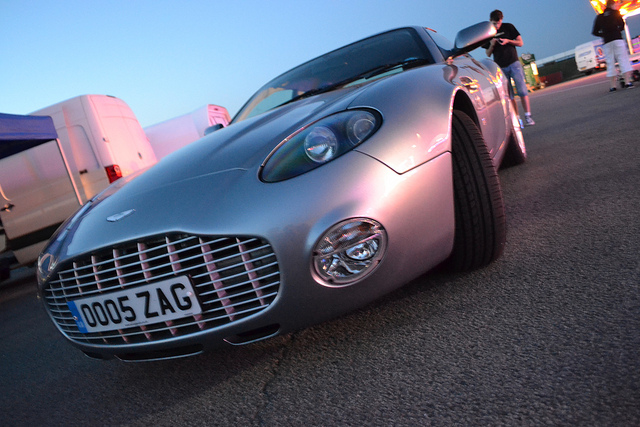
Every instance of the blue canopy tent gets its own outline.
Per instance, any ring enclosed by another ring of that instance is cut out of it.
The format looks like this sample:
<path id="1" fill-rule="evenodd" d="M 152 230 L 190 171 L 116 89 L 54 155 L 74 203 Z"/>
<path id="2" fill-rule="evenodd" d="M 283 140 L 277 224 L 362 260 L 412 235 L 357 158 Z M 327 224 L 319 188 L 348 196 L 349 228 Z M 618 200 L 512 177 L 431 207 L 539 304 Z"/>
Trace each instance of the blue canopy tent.
<path id="1" fill-rule="evenodd" d="M 56 140 L 58 136 L 51 117 L 47 116 L 26 116 L 0 113 L 0 159 L 2 159 L 34 147 L 52 140 Z"/>

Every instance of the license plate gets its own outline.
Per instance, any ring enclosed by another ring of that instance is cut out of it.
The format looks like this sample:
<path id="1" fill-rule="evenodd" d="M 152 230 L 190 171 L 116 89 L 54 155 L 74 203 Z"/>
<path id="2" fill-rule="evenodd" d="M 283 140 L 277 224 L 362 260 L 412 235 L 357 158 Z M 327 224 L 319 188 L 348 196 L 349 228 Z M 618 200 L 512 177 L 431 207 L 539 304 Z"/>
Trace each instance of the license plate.
<path id="1" fill-rule="evenodd" d="M 70 301 L 67 304 L 73 315 L 79 329 L 83 333 L 100 332 L 114 330 L 160 322 L 164 322 L 198 314 L 202 311 L 190 281 L 186 275 L 142 286 L 124 290 Z"/>

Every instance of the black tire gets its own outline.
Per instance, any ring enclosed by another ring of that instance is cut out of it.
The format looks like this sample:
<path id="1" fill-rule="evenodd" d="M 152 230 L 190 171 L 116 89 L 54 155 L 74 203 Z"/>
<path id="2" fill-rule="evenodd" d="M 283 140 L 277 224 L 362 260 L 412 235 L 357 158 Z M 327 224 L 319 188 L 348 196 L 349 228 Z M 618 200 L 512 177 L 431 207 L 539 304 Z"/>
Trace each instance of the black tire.
<path id="1" fill-rule="evenodd" d="M 506 227 L 504 206 L 499 177 L 481 133 L 471 118 L 460 111 L 454 111 L 452 121 L 452 153 L 455 213 L 455 234 L 453 251 L 447 263 L 448 268 L 458 271 L 466 271 L 482 267 L 497 259 L 502 253 L 506 238 Z"/>
<path id="2" fill-rule="evenodd" d="M 526 161 L 527 157 L 526 147 L 524 141 L 518 118 L 512 112 L 512 130 L 507 144 L 506 151 L 501 164 L 502 169 L 522 164 Z"/>

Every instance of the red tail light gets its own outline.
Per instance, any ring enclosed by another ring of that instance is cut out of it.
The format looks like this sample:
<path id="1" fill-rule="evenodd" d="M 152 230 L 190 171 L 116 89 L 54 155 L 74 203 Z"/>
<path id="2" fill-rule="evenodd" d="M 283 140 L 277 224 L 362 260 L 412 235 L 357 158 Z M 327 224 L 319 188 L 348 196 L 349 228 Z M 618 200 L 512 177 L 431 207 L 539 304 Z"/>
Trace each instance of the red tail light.
<path id="1" fill-rule="evenodd" d="M 117 165 L 106 166 L 105 168 L 109 181 L 109 183 L 113 183 L 115 181 L 120 178 L 122 178 L 122 173 L 119 166 Z"/>

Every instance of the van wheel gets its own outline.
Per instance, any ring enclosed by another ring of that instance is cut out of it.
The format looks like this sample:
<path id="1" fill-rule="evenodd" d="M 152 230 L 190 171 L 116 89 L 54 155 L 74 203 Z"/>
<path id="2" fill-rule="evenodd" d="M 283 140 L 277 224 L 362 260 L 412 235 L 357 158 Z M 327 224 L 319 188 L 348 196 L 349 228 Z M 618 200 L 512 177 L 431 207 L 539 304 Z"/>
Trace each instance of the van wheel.
<path id="1" fill-rule="evenodd" d="M 453 251 L 446 263 L 447 267 L 456 271 L 472 270 L 486 265 L 498 258 L 502 253 L 506 238 L 506 225 L 503 199 L 499 178 L 481 133 L 471 118 L 460 111 L 454 111 L 452 119 L 452 152 L 455 218 L 455 233 Z"/>

